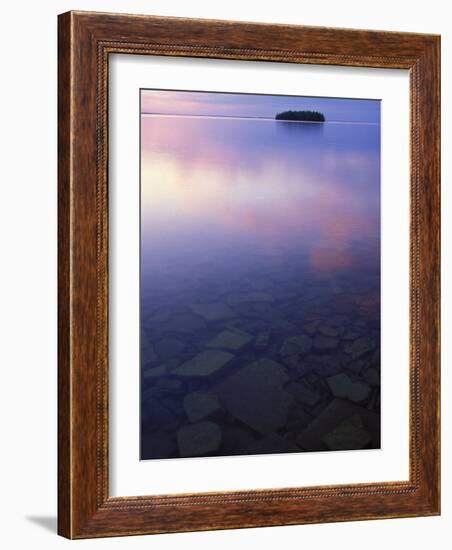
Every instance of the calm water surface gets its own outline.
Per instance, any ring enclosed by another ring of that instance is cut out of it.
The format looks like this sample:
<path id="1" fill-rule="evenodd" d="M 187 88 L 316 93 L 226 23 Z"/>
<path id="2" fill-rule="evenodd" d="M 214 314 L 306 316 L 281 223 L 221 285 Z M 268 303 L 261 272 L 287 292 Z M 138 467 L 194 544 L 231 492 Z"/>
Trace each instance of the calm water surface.
<path id="1" fill-rule="evenodd" d="M 379 374 L 380 302 L 380 125 L 361 123 L 306 123 L 253 119 L 141 115 L 141 459 L 368 448 L 379 448 L 380 418 Z"/>

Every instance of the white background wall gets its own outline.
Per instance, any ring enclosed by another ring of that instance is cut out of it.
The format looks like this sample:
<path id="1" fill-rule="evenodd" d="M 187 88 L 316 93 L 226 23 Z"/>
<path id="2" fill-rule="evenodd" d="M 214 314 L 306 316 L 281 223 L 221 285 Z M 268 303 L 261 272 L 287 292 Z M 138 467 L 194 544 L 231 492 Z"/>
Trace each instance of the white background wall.
<path id="1" fill-rule="evenodd" d="M 447 185 L 451 175 L 451 105 L 447 102 L 452 76 L 452 19 L 447 1 L 440 0 L 400 2 L 385 0 L 367 3 L 362 0 L 317 0 L 309 2 L 282 0 L 275 2 L 232 0 L 224 2 L 161 0 L 113 0 L 25 2 L 18 0 L 2 4 L 1 20 L 0 147 L 0 251 L 1 255 L 0 278 L 0 411 L 1 433 L 0 471 L 1 545 L 8 550 L 30 546 L 49 549 L 67 547 L 74 544 L 89 548 L 119 547 L 169 549 L 181 544 L 186 548 L 260 548 L 283 547 L 368 549 L 395 548 L 400 545 L 414 549 L 433 547 L 441 549 L 449 548 L 452 535 L 451 408 L 446 396 L 452 389 L 452 375 L 448 367 L 452 359 L 451 334 L 452 255 L 451 186 Z M 78 9 L 284 23 L 438 33 L 442 34 L 443 217 L 443 517 L 228 531 L 97 540 L 72 543 L 56 536 L 56 137 L 56 118 L 57 14 L 71 9 Z"/>

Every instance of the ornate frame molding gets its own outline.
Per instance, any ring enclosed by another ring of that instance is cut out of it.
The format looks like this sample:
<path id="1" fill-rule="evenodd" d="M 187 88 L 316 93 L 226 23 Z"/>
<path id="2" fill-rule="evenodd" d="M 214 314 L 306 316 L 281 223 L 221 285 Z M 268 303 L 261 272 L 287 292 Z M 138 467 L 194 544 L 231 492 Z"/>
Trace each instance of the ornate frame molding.
<path id="1" fill-rule="evenodd" d="M 439 514 L 439 178 L 439 36 L 275 25 L 77 12 L 69 12 L 59 17 L 59 404 L 59 534 L 73 538 L 305 523 Z M 164 495 L 144 497 L 108 497 L 108 60 L 110 54 L 163 55 L 409 69 L 410 73 L 411 130 L 410 311 L 410 480 L 397 482 L 183 495 Z"/>

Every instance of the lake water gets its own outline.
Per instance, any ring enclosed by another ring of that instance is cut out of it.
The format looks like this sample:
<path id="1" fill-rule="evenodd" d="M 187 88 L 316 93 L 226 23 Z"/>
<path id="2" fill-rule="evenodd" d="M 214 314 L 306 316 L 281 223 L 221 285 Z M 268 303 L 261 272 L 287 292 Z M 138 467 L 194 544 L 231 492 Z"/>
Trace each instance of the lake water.
<path id="1" fill-rule="evenodd" d="M 141 115 L 141 459 L 378 448 L 380 444 L 380 125 L 364 123 L 309 123 L 277 121 L 269 119 Z"/>

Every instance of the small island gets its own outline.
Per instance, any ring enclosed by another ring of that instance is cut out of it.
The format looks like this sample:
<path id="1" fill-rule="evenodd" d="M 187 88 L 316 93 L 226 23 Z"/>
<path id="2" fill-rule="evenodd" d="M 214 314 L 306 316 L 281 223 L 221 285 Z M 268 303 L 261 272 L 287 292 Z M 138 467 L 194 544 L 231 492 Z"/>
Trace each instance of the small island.
<path id="1" fill-rule="evenodd" d="M 321 112 L 315 111 L 295 111 L 289 110 L 276 114 L 275 120 L 292 121 L 317 122 L 325 122 L 325 116 Z"/>

